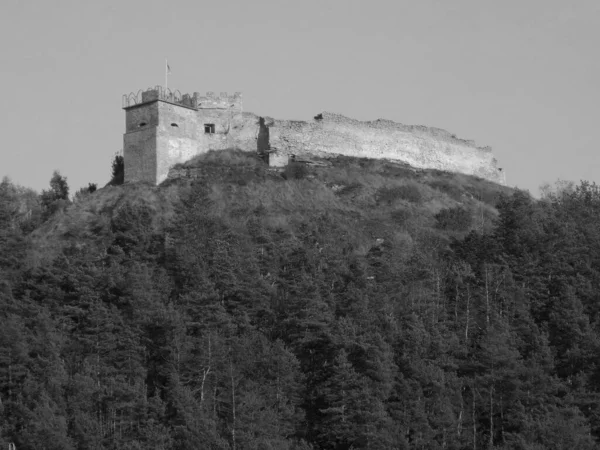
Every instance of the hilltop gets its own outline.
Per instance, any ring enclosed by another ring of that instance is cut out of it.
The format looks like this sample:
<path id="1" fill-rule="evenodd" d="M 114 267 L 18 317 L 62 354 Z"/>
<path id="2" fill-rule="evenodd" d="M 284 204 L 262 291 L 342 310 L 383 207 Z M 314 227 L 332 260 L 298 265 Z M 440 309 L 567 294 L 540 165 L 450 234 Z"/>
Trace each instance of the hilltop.
<path id="1" fill-rule="evenodd" d="M 261 208 L 275 216 L 308 212 L 353 216 L 365 234 L 373 238 L 377 230 L 386 235 L 398 234 L 402 229 L 405 234 L 430 232 L 445 237 L 474 229 L 489 229 L 496 214 L 494 203 L 498 193 L 512 193 L 512 189 L 472 176 L 434 170 L 418 170 L 406 164 L 389 161 L 338 156 L 324 159 L 313 157 L 305 163 L 293 163 L 284 169 L 272 170 L 253 154 L 234 150 L 208 152 L 172 168 L 167 179 L 159 189 L 144 183 L 107 187 L 98 191 L 46 224 L 34 233 L 37 244 L 44 253 L 64 241 L 70 242 L 72 238 L 87 238 L 108 233 L 111 219 L 124 208 L 143 209 L 149 216 L 149 224 L 158 232 L 165 229 L 182 197 L 188 195 L 192 184 L 200 183 L 212 187 L 211 200 L 221 208 L 251 215 L 255 208 Z M 465 209 L 465 222 L 455 230 L 451 227 L 443 231 L 436 225 L 435 214 L 447 208 Z"/>

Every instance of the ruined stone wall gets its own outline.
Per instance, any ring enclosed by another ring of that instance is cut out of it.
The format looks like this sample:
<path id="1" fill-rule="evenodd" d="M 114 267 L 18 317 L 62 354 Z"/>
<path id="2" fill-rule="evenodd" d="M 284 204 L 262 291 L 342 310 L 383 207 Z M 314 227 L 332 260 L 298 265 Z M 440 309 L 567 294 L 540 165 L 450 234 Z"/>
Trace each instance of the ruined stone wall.
<path id="1" fill-rule="evenodd" d="M 386 120 L 380 120 L 363 122 L 332 113 L 322 113 L 322 119 L 308 122 L 300 121 L 278 120 L 267 117 L 263 121 L 269 129 L 269 147 L 275 151 L 270 157 L 279 164 L 287 160 L 287 155 L 329 157 L 337 155 L 386 159 L 400 161 L 411 165 L 416 168 L 425 168 L 456 172 L 474 175 L 500 183 L 504 183 L 504 173 L 498 168 L 490 147 L 477 147 L 473 141 L 460 139 L 443 129 L 421 126 L 405 125 Z M 231 146 L 248 151 L 257 151 L 257 138 L 260 132 L 260 117 L 250 113 L 244 113 L 235 117 L 228 142 Z"/>
<path id="2" fill-rule="evenodd" d="M 504 174 L 497 166 L 490 147 L 478 147 L 471 141 L 459 139 L 444 130 L 420 126 L 409 126 L 385 120 L 363 122 L 347 118 L 338 114 L 322 113 L 322 119 L 309 122 L 271 120 L 266 122 L 270 129 L 270 146 L 286 153 L 292 153 L 298 155 L 308 154 L 325 157 L 335 154 L 350 156 L 399 160 L 417 168 L 425 168 L 456 172 L 479 176 L 503 184 Z"/>
<path id="3" fill-rule="evenodd" d="M 363 122 L 332 113 L 324 113 L 307 122 L 265 118 L 262 133 L 260 124 L 261 118 L 254 114 L 243 112 L 241 94 L 208 94 L 203 97 L 196 93 L 192 96 L 185 94 L 181 98 L 163 99 L 159 90 L 142 92 L 142 103 L 126 104 L 126 132 L 124 136 L 125 181 L 147 181 L 158 184 L 167 178 L 170 168 L 206 151 L 233 148 L 256 152 L 260 134 L 262 147 L 270 149 L 269 160 L 278 165 L 285 164 L 289 155 L 327 157 L 338 155 L 396 160 L 409 164 L 415 168 L 434 169 L 474 175 L 504 184 L 504 173 L 498 168 L 490 147 L 477 147 L 473 141 L 459 139 L 442 129 L 420 126 L 409 126 L 385 120 Z M 205 124 L 214 125 L 214 132 L 205 132 Z"/>
<path id="4" fill-rule="evenodd" d="M 193 96 L 196 100 L 197 107 L 201 109 L 213 108 L 224 109 L 229 109 L 235 112 L 242 112 L 242 95 L 239 91 L 231 95 L 226 92 L 221 92 L 218 96 L 213 92 L 207 92 L 205 96 L 201 96 L 199 93 L 195 92 Z"/>
<path id="5" fill-rule="evenodd" d="M 237 148 L 246 151 L 256 152 L 258 147 L 258 138 L 260 131 L 260 117 L 252 113 L 243 113 L 235 116 L 234 117 L 231 123 L 231 127 L 228 139 L 228 147 L 233 148 Z"/>

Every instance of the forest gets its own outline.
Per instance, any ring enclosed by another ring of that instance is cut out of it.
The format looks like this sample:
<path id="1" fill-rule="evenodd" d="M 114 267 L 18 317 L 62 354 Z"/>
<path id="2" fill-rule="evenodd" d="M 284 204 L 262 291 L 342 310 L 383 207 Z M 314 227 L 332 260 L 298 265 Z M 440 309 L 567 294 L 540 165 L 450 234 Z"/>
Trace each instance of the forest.
<path id="1" fill-rule="evenodd" d="M 541 198 L 466 175 L 417 170 L 389 162 L 341 157 L 315 167 L 293 162 L 282 172 L 273 172 L 254 156 L 233 150 L 205 154 L 179 168 L 189 176 L 168 180 L 160 186 L 121 183 L 113 163 L 113 181 L 101 189 L 92 184 L 70 196 L 66 178 L 56 172 L 41 195 L 6 178 L 0 184 L 0 449 L 13 444 L 18 450 L 119 449 L 299 450 L 320 449 L 600 449 L 600 188 L 586 181 L 543 189 Z"/>

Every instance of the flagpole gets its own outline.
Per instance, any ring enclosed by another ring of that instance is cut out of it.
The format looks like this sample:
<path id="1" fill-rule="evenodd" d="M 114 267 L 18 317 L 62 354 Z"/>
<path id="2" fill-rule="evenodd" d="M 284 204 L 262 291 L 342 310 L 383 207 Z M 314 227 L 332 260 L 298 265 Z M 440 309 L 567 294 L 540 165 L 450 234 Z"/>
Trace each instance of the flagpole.
<path id="1" fill-rule="evenodd" d="M 169 60 L 165 59 L 165 95 L 168 87 L 168 61 Z"/>

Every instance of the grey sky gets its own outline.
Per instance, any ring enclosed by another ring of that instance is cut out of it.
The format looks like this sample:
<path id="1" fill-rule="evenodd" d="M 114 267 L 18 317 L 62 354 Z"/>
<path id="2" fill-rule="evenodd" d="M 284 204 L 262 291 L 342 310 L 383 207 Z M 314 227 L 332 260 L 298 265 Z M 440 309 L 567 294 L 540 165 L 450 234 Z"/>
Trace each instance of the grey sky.
<path id="1" fill-rule="evenodd" d="M 1 81 L 3 87 L 0 129 L 4 141 L 0 154 L 0 176 L 9 175 L 15 182 L 38 189 L 45 188 L 55 168 L 68 178 L 72 191 L 92 181 L 102 185 L 108 181 L 112 155 L 121 149 L 124 127 L 121 94 L 164 83 L 164 60 L 167 56 L 172 70 L 168 85 L 183 92 L 243 91 L 245 110 L 282 119 L 308 120 L 321 111 L 331 111 L 362 120 L 385 118 L 404 123 L 439 127 L 482 145 L 491 145 L 509 183 L 536 192 L 541 182 L 560 179 L 600 181 L 596 134 L 600 101 L 600 62 L 597 49 L 600 38 L 600 2 L 596 0 L 416 0 L 311 0 L 295 1 L 273 0 L 204 2 L 197 0 L 92 1 L 86 0 L 3 0 L 0 17 Z"/>

